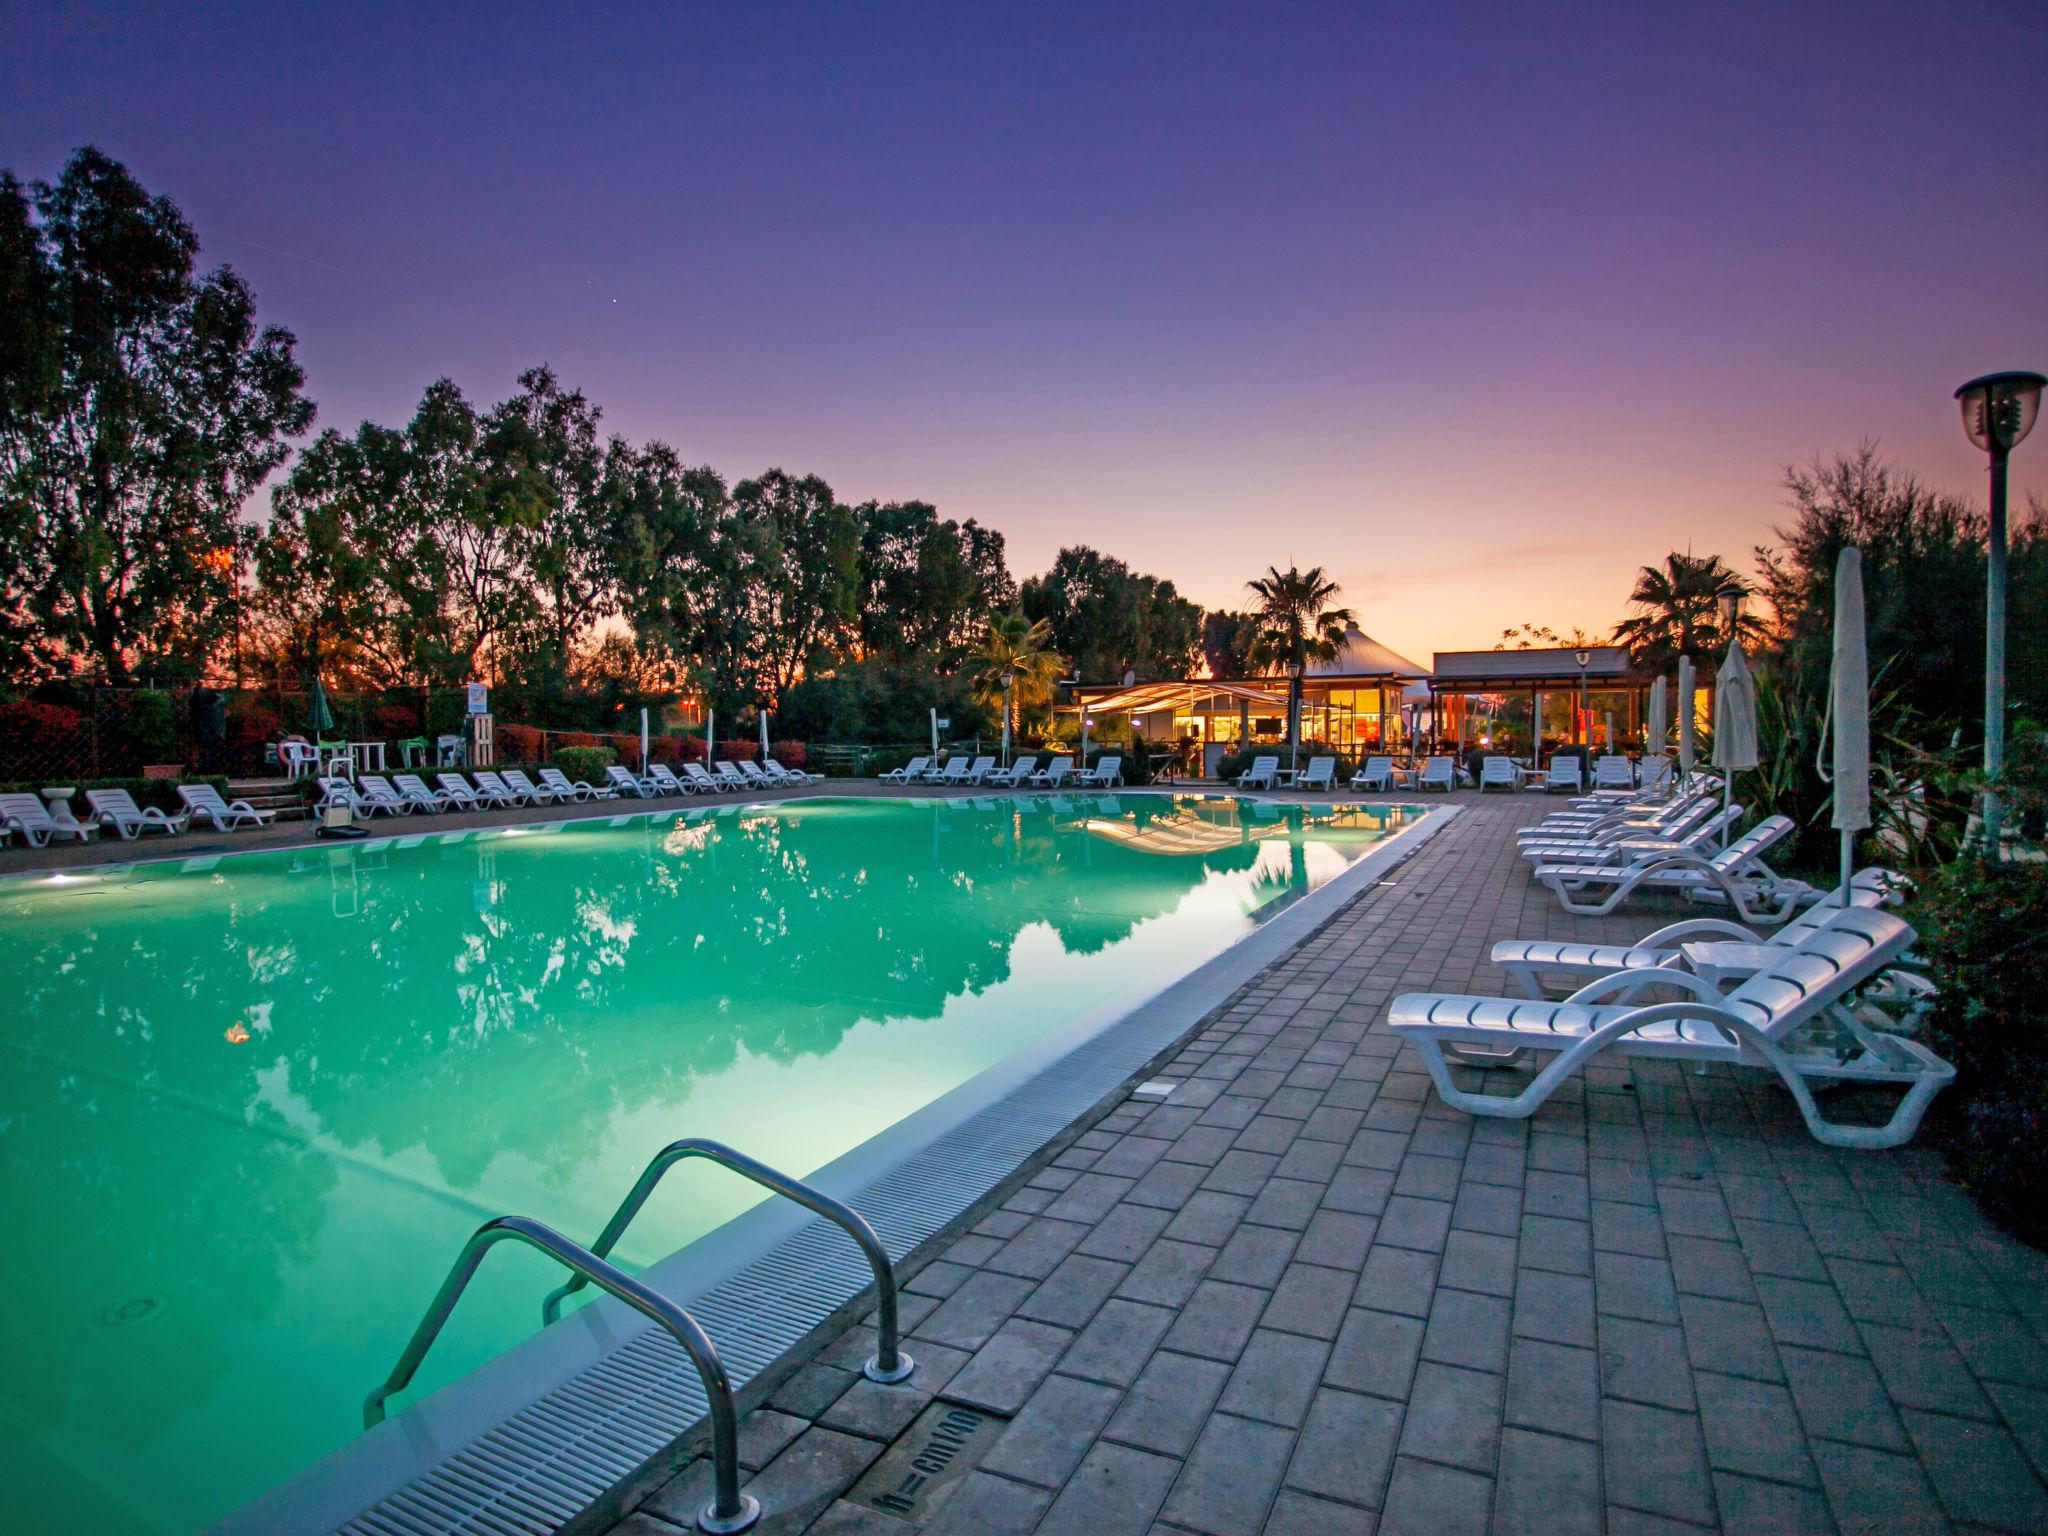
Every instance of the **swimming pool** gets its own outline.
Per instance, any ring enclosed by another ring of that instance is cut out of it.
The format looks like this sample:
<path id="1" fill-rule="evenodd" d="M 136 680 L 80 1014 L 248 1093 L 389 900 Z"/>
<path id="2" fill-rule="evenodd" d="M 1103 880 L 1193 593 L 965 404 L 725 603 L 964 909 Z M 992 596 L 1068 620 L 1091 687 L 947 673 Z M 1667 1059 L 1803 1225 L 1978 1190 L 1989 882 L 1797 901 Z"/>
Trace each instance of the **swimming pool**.
<path id="1" fill-rule="evenodd" d="M 1149 996 L 1362 858 L 1414 810 L 1136 795 L 928 801 L 817 799 L 753 807 L 729 805 L 462 834 L 410 822 L 394 840 L 0 882 L 0 960 L 17 993 L 0 1027 L 0 1147 L 12 1305 L 0 1325 L 0 1441 L 23 1528 L 183 1532 L 216 1517 L 354 1435 L 364 1391 L 382 1377 L 465 1235 L 490 1215 L 520 1211 L 587 1240 L 655 1149 L 685 1133 L 724 1139 L 799 1175 L 823 1165 L 1068 1023 Z M 509 1252 L 484 1269 L 404 1403 L 533 1333 L 537 1298 L 559 1279 L 535 1254 Z M 756 1201 L 758 1189 L 706 1168 L 672 1174 L 617 1256 L 638 1268 L 719 1226 Z"/>

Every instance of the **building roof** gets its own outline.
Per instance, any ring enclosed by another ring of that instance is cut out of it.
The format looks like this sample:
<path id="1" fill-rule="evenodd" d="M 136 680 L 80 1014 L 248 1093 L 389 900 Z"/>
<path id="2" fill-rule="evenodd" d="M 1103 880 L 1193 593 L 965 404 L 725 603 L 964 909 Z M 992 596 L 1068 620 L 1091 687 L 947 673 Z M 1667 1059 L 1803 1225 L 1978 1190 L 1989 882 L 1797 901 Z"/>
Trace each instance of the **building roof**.
<path id="1" fill-rule="evenodd" d="M 1083 699 L 1090 713 L 1147 713 L 1209 697 L 1227 697 L 1265 708 L 1286 708 L 1286 696 L 1256 686 L 1215 680 L 1185 680 L 1132 684 L 1106 692 L 1094 693 L 1087 687 L 1076 689 L 1077 703 L 1063 708 L 1077 709 Z"/>
<path id="2" fill-rule="evenodd" d="M 1585 647 L 1445 652 L 1435 652 L 1431 683 L 1437 688 L 1489 688 L 1499 685 L 1527 686 L 1544 683 L 1577 684 L 1582 676 L 1589 681 L 1617 681 L 1629 677 L 1629 657 L 1625 646 L 1589 646 Z M 1588 659 L 1583 670 L 1576 659 L 1582 648 Z"/>
<path id="3" fill-rule="evenodd" d="M 1356 624 L 1348 625 L 1343 644 L 1335 657 L 1327 661 L 1312 661 L 1304 671 L 1305 678 L 1396 678 L 1421 679 L 1429 676 L 1428 671 L 1363 633 Z"/>

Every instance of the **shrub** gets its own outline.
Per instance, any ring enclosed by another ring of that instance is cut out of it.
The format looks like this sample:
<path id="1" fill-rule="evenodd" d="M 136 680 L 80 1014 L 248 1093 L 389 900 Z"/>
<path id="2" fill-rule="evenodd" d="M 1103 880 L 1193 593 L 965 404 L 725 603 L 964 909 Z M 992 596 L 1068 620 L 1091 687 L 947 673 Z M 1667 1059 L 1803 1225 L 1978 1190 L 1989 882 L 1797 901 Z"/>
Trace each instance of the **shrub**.
<path id="1" fill-rule="evenodd" d="M 169 694 L 155 690 L 142 690 L 126 696 L 119 707 L 119 726 L 127 754 L 138 766 L 178 761 L 177 711 Z"/>
<path id="2" fill-rule="evenodd" d="M 799 769 L 805 767 L 807 759 L 806 745 L 802 740 L 784 739 L 771 741 L 771 753 L 782 766 L 791 769 Z"/>
<path id="3" fill-rule="evenodd" d="M 730 739 L 717 742 L 717 760 L 730 762 L 752 761 L 755 757 L 758 750 L 758 743 L 752 739 Z"/>
<path id="4" fill-rule="evenodd" d="M 508 763 L 531 763 L 540 761 L 544 754 L 543 749 L 544 736 L 540 730 L 525 724 L 500 724 L 495 727 L 496 744 L 500 757 Z"/>
<path id="5" fill-rule="evenodd" d="M 555 754 L 555 762 L 566 776 L 572 780 L 597 784 L 604 779 L 606 771 L 617 760 L 613 750 L 607 746 L 586 745 L 562 747 Z"/>
<path id="6" fill-rule="evenodd" d="M 1951 1154 L 1958 1175 L 1992 1215 L 2038 1246 L 2048 1241 L 2048 1043 L 2040 1024 L 2040 1000 L 2048 990 L 2048 865 L 2036 862 L 1989 864 L 1969 856 L 1950 863 L 1922 887 L 1913 915 L 1937 995 L 1928 1023 L 1932 1044 L 1958 1068 L 1957 1082 L 1937 1103 L 1933 1124 Z"/>

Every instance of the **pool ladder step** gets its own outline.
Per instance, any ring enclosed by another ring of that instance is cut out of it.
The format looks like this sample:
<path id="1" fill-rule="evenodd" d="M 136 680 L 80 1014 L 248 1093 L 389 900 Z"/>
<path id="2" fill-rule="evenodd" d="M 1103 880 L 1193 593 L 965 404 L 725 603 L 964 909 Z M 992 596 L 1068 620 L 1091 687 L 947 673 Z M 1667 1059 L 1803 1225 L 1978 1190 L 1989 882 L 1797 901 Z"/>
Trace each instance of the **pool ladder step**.
<path id="1" fill-rule="evenodd" d="M 570 1279 L 543 1299 L 543 1324 L 555 1322 L 568 1295 L 593 1284 L 659 1325 L 673 1337 L 695 1367 L 709 1403 L 715 1494 L 697 1518 L 698 1527 L 712 1536 L 726 1536 L 752 1528 L 762 1513 L 757 1500 L 739 1490 L 735 1413 L 730 1382 L 714 1343 L 687 1310 L 609 1262 L 608 1256 L 668 1170 L 686 1159 L 703 1159 L 718 1164 L 834 1222 L 852 1237 L 870 1263 L 877 1291 L 878 1350 L 863 1366 L 866 1377 L 883 1385 L 908 1381 L 916 1364 L 900 1347 L 894 1268 L 871 1225 L 851 1207 L 720 1142 L 688 1137 L 667 1145 L 649 1163 L 590 1249 L 536 1221 L 516 1214 L 494 1218 L 472 1234 L 385 1382 L 372 1392 L 363 1404 L 366 1429 L 384 1420 L 387 1400 L 409 1384 L 488 1251 L 503 1241 L 516 1241 L 545 1253 L 570 1271 Z"/>

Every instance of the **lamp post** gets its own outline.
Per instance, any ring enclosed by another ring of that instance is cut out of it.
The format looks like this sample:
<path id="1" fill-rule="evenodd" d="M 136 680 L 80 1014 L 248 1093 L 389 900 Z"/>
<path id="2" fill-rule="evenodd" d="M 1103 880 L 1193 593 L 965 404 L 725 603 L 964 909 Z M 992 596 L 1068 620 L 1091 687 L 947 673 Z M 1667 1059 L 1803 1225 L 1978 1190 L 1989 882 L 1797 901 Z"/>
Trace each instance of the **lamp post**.
<path id="1" fill-rule="evenodd" d="M 1014 672 L 1006 670 L 1003 677 L 1004 695 L 1004 712 L 1002 742 L 1002 766 L 1007 770 L 1010 764 L 1014 676 Z"/>
<path id="2" fill-rule="evenodd" d="M 1574 660 L 1579 670 L 1579 693 L 1576 726 L 1576 733 L 1582 745 L 1589 745 L 1589 727 L 1587 721 L 1587 670 L 1592 656 L 1588 649 L 1581 648 L 1574 652 Z"/>
<path id="3" fill-rule="evenodd" d="M 1981 810 L 1987 855 L 1994 862 L 2001 857 L 2002 805 L 1996 785 L 2004 767 L 2005 660 L 2007 531 L 2007 463 L 2010 450 L 2026 437 L 2036 421 L 2046 377 L 2035 372 L 2015 371 L 1981 376 L 1957 389 L 1966 438 L 1989 455 L 1990 505 L 1987 582 L 1984 770 L 1987 781 Z"/>

